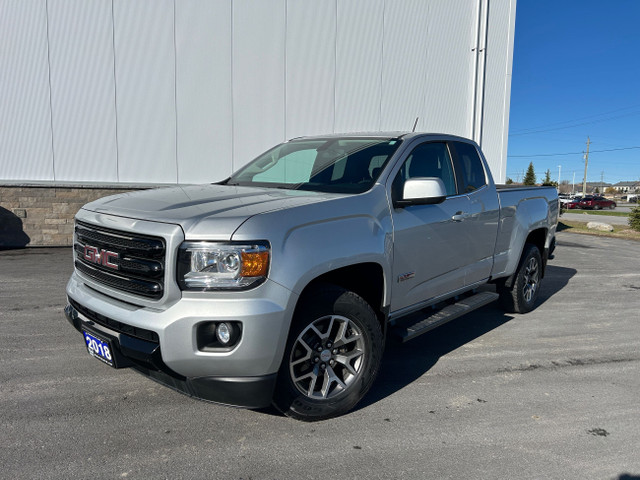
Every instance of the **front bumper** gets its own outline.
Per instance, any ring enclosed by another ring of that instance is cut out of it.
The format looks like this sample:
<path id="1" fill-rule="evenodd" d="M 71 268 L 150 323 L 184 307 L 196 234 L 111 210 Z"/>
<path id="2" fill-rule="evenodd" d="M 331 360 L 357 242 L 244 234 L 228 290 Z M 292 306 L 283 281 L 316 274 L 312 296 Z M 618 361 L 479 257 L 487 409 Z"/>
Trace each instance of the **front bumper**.
<path id="1" fill-rule="evenodd" d="M 111 340 L 117 367 L 130 367 L 169 387 L 191 396 L 223 404 L 253 408 L 260 408 L 270 405 L 277 372 L 280 366 L 296 298 L 290 291 L 269 280 L 252 291 L 229 293 L 213 292 L 209 294 L 187 295 L 162 310 L 125 303 L 90 288 L 74 273 L 67 286 L 67 293 L 70 303 L 65 310 L 66 317 L 78 331 L 85 330 Z M 213 321 L 233 321 L 242 323 L 242 335 L 238 343 L 231 349 L 201 351 L 198 347 L 197 334 L 199 324 Z"/>
<path id="2" fill-rule="evenodd" d="M 70 304 L 65 307 L 65 315 L 68 321 L 80 332 L 84 330 L 108 338 L 113 348 L 112 354 L 115 358 L 115 364 L 118 368 L 129 367 L 163 385 L 192 397 L 227 405 L 251 408 L 262 408 L 270 405 L 276 380 L 276 374 L 251 377 L 196 377 L 190 378 L 184 377 L 170 370 L 162 361 L 159 349 L 159 344 L 143 340 L 124 334 L 113 334 L 107 333 L 107 329 L 96 328 L 95 322 L 80 317 L 79 312 Z"/>

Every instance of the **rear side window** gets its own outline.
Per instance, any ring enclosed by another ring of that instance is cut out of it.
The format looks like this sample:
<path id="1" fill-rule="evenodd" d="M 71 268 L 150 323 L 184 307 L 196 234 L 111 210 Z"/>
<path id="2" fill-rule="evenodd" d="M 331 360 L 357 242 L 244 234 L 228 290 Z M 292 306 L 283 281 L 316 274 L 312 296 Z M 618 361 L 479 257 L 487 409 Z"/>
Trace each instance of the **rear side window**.
<path id="1" fill-rule="evenodd" d="M 486 178 L 482 162 L 474 145 L 461 142 L 454 142 L 455 149 L 458 156 L 461 171 L 459 176 L 462 183 L 462 189 L 464 193 L 470 193 L 486 185 Z"/>

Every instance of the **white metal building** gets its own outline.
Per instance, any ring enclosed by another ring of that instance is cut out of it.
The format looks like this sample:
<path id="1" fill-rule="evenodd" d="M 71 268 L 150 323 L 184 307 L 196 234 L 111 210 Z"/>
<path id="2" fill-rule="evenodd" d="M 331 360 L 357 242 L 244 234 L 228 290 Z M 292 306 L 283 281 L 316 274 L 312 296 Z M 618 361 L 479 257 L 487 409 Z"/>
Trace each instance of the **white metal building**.
<path id="1" fill-rule="evenodd" d="M 0 182 L 14 181 L 68 183 L 140 184 L 209 182 L 219 180 L 277 142 L 297 136 L 331 132 L 409 130 L 418 116 L 417 130 L 449 133 L 473 138 L 481 144 L 498 182 L 505 179 L 508 120 L 516 0 L 0 0 Z"/>

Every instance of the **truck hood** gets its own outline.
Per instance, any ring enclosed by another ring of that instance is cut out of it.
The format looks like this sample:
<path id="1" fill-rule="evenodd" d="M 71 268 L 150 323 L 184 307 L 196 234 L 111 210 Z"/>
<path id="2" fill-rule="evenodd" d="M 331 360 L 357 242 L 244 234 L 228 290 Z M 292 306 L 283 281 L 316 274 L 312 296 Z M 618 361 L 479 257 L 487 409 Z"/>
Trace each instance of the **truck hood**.
<path id="1" fill-rule="evenodd" d="M 83 208 L 93 212 L 130 218 L 180 225 L 185 233 L 185 238 L 189 240 L 230 240 L 233 234 L 241 224 L 254 215 L 337 198 L 344 195 L 315 192 L 266 188 L 217 185 L 194 185 L 138 191 L 111 196 L 86 204 Z"/>

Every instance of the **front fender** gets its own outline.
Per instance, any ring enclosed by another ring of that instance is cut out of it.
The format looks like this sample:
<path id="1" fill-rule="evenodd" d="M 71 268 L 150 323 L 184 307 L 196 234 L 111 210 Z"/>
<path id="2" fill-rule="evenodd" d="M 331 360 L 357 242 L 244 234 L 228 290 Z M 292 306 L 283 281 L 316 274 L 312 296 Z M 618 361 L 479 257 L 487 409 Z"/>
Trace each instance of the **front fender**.
<path id="1" fill-rule="evenodd" d="M 333 200 L 255 216 L 243 224 L 233 236 L 233 240 L 246 240 L 267 239 L 271 243 L 272 254 L 269 278 L 299 295 L 309 283 L 323 274 L 351 265 L 366 263 L 376 263 L 382 267 L 385 286 L 382 305 L 389 305 L 389 288 L 392 272 L 393 243 L 391 220 L 384 190 L 375 189 L 362 195 L 340 196 Z"/>

